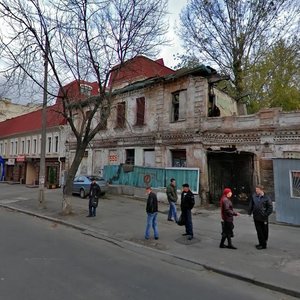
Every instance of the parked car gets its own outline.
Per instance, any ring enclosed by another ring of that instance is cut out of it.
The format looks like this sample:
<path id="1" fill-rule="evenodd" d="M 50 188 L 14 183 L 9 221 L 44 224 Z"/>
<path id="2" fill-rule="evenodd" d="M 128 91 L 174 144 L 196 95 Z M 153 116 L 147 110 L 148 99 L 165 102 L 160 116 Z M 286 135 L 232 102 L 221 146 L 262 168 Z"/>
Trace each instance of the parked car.
<path id="1" fill-rule="evenodd" d="M 97 184 L 99 185 L 101 190 L 101 194 L 104 195 L 108 190 L 108 185 L 107 181 L 103 178 L 96 175 L 79 175 L 74 178 L 72 192 L 74 194 L 79 194 L 81 198 L 84 198 L 88 196 L 90 188 L 90 186 L 93 180 L 96 180 Z"/>

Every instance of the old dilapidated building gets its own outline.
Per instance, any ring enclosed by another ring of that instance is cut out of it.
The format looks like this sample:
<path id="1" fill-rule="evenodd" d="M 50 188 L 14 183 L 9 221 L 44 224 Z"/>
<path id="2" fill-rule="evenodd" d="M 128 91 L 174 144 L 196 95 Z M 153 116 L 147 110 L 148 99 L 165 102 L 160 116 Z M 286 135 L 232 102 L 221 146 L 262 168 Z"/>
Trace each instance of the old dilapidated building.
<path id="1" fill-rule="evenodd" d="M 165 67 L 161 60 L 155 62 L 143 57 L 138 57 L 130 62 L 123 73 L 119 72 L 114 82 L 114 102 L 109 119 L 90 145 L 77 173 L 101 173 L 105 166 L 119 165 L 121 164 L 160 168 L 178 167 L 197 168 L 201 171 L 198 193 L 202 203 L 209 202 L 217 203 L 224 187 L 229 185 L 234 191 L 234 203 L 246 204 L 256 183 L 264 184 L 268 192 L 274 193 L 273 164 L 271 160 L 275 157 L 300 157 L 300 112 L 285 113 L 278 109 L 263 110 L 256 114 L 239 116 L 237 103 L 227 95 L 215 88 L 215 83 L 223 79 L 214 69 L 203 66 L 187 70 L 174 71 Z M 69 160 L 72 160 L 74 145 L 71 140 L 68 145 Z M 166 181 L 159 186 L 165 186 Z"/>
<path id="2" fill-rule="evenodd" d="M 219 187 L 221 183 L 230 186 L 234 189 L 234 195 L 236 202 L 245 203 L 247 199 L 256 183 L 260 183 L 264 185 L 267 191 L 272 194 L 274 200 L 274 183 L 273 158 L 279 158 L 300 159 L 300 112 L 283 112 L 278 108 L 262 110 L 255 115 L 220 117 L 211 119 L 207 118 L 202 120 L 201 129 L 201 139 L 205 150 L 206 148 L 208 172 L 206 173 L 210 199 L 215 199 L 220 192 Z"/>
<path id="3" fill-rule="evenodd" d="M 130 66 L 126 66 L 124 73 L 120 72 L 118 78 L 114 82 L 114 102 L 110 116 L 105 126 L 91 144 L 80 166 L 79 173 L 97 173 L 107 165 L 133 164 L 139 166 L 158 167 L 162 168 L 171 167 L 180 167 L 199 168 L 202 172 L 207 169 L 206 151 L 203 147 L 200 137 L 200 126 L 203 118 L 216 115 L 226 116 L 238 113 L 237 105 L 230 97 L 214 88 L 214 83 L 222 79 L 213 68 L 202 66 L 189 70 L 174 71 L 165 67 L 161 61 L 155 62 L 143 57 L 139 57 L 131 61 Z M 70 157 L 72 161 L 72 141 L 69 142 Z M 207 191 L 207 183 L 201 182 L 202 189 Z M 201 178 L 206 179 L 201 173 Z"/>

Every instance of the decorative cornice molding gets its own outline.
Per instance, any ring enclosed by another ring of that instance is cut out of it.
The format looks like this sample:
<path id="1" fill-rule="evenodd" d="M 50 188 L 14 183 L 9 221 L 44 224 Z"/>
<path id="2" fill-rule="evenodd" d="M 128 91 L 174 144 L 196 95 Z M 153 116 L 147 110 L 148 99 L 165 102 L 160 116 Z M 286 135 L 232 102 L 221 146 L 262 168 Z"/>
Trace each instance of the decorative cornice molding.
<path id="1" fill-rule="evenodd" d="M 300 131 L 287 130 L 277 131 L 272 130 L 258 131 L 251 131 L 237 132 L 232 130 L 232 133 L 217 132 L 213 131 L 197 132 L 190 130 L 191 131 L 159 132 L 132 136 L 116 137 L 111 138 L 109 137 L 98 139 L 93 141 L 93 148 L 108 148 L 131 147 L 141 146 L 144 147 L 155 147 L 155 145 L 171 145 L 202 144 L 205 146 L 220 146 L 229 145 L 256 146 L 261 145 L 266 138 L 271 143 L 276 145 L 287 144 L 300 144 Z M 70 149 L 75 149 L 77 143 L 73 142 L 69 142 Z"/>

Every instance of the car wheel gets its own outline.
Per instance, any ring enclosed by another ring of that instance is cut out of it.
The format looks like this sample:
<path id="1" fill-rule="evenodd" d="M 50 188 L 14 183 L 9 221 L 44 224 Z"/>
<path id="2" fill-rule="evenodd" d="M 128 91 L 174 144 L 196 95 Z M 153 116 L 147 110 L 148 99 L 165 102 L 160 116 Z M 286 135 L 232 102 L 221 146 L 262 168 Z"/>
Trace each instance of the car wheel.
<path id="1" fill-rule="evenodd" d="M 85 198 L 86 194 L 85 196 L 85 192 L 84 189 L 80 189 L 80 196 L 81 198 Z"/>

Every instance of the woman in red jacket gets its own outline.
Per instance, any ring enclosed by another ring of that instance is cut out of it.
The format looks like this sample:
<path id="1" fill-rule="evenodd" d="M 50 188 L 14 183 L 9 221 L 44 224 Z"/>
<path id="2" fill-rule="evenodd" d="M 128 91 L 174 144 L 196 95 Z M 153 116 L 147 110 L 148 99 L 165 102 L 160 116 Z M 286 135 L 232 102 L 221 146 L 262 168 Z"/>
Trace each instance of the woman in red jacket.
<path id="1" fill-rule="evenodd" d="M 235 212 L 233 209 L 232 203 L 230 199 L 232 195 L 232 192 L 230 188 L 225 188 L 223 192 L 223 194 L 220 200 L 222 222 L 222 238 L 220 244 L 220 248 L 238 249 L 232 245 L 232 243 L 231 239 L 233 236 L 233 230 L 234 226 L 233 221 L 233 216 L 239 216 L 239 213 Z M 228 246 L 224 245 L 224 243 L 227 238 L 228 244 Z"/>

